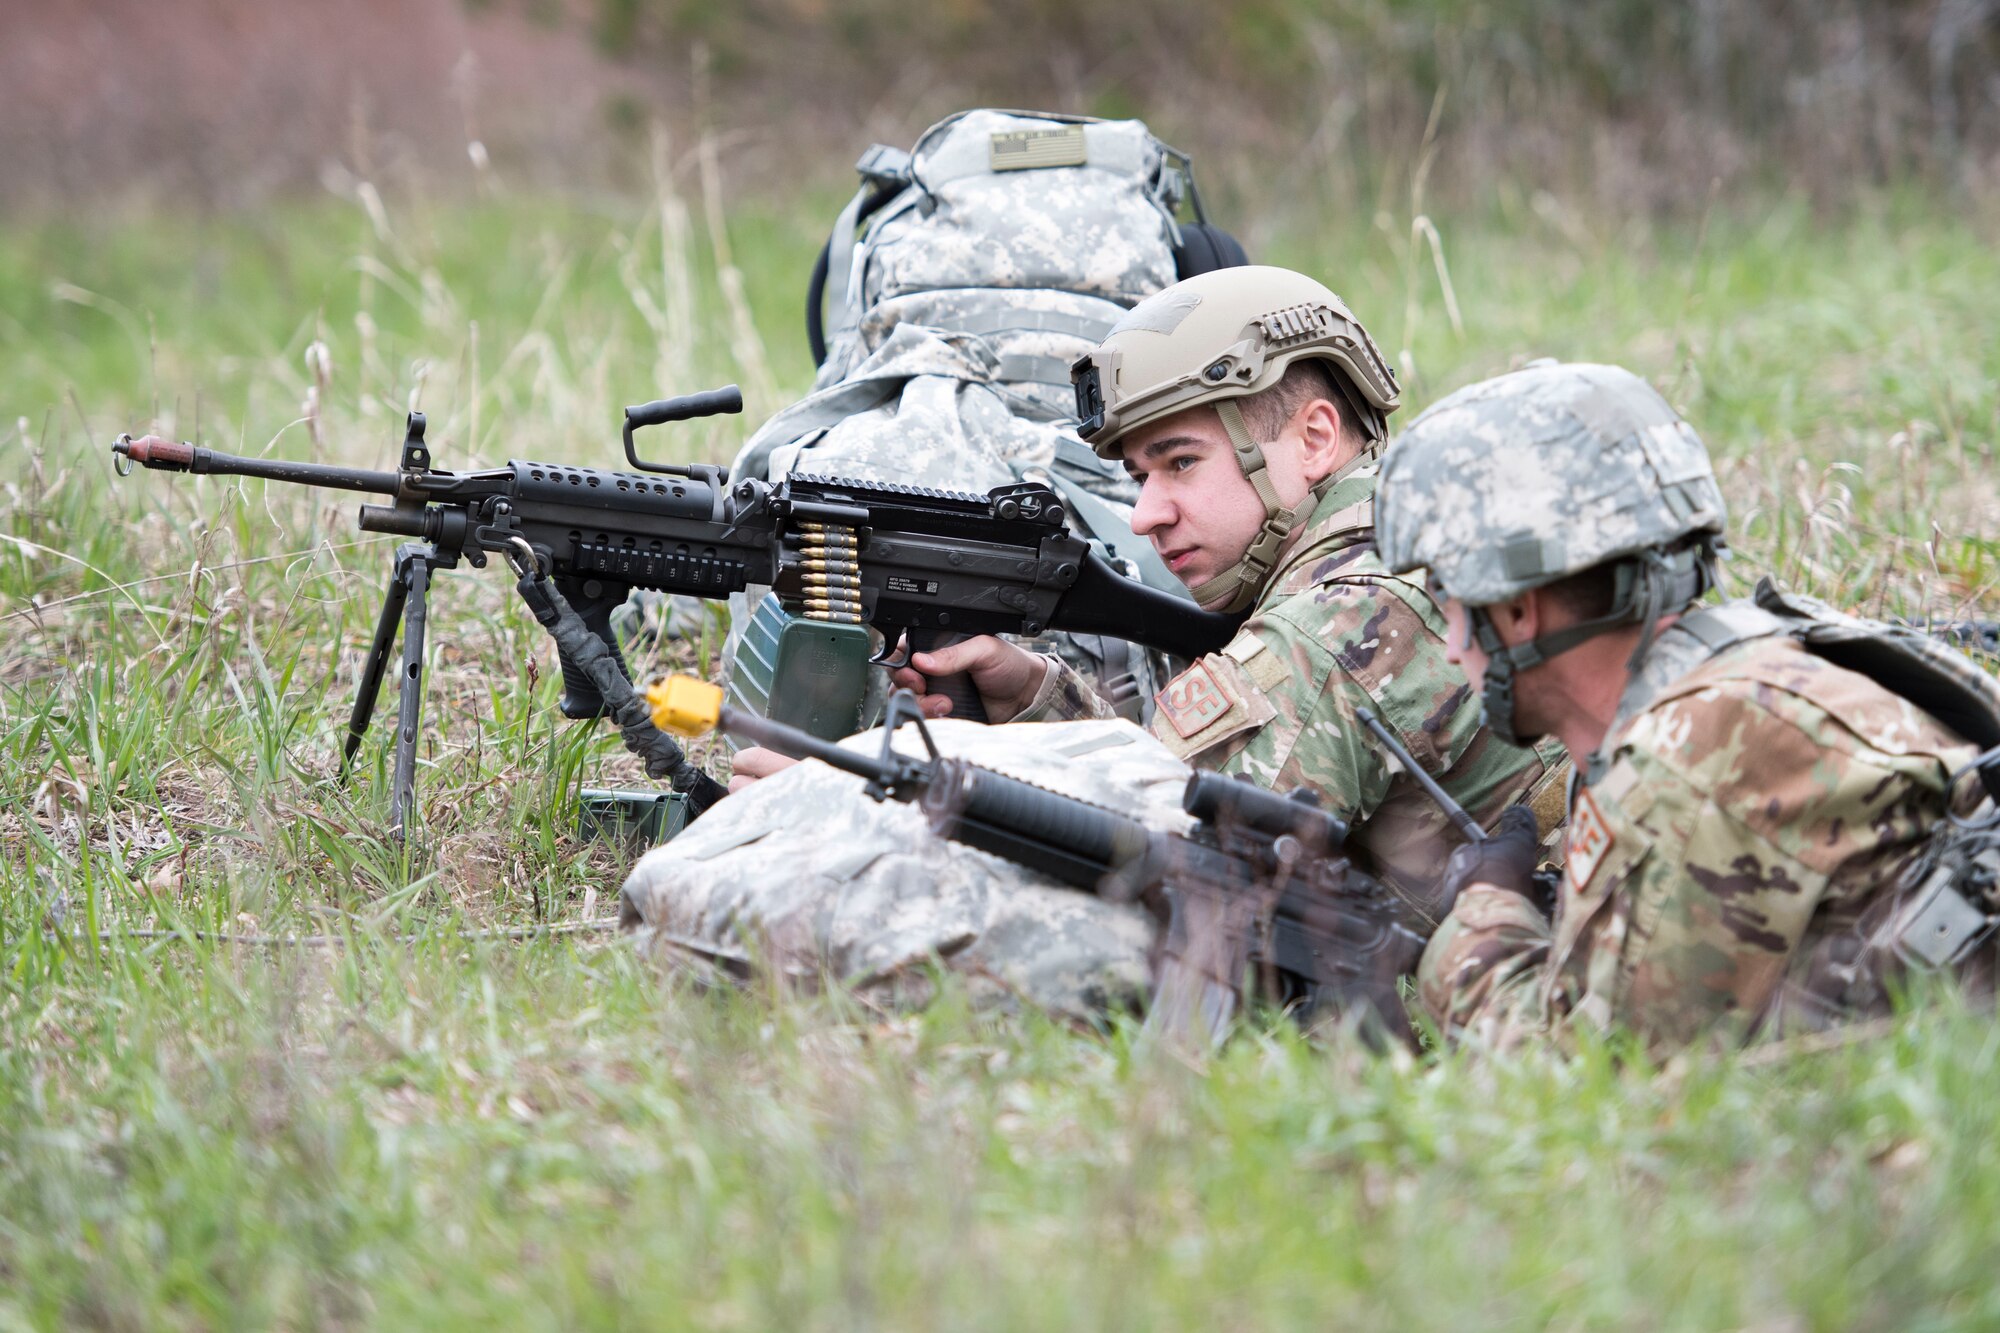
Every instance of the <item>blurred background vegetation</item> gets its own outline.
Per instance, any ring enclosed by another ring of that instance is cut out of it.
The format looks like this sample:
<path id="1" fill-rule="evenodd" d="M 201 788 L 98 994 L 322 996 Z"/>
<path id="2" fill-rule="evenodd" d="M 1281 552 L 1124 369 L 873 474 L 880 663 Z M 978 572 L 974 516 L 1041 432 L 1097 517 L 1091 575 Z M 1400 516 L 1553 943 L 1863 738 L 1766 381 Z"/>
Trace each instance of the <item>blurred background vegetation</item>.
<path id="1" fill-rule="evenodd" d="M 146 428 L 236 451 L 388 467 L 408 409 L 426 410 L 440 466 L 616 459 L 616 405 L 738 379 L 750 410 L 666 435 L 653 448 L 715 460 L 810 382 L 800 296 L 859 152 L 977 103 L 1138 115 L 1195 157 L 1213 211 L 1262 258 L 1327 276 L 1397 358 L 1410 407 L 1535 354 L 1620 361 L 1653 379 L 1709 441 L 1733 514 L 1733 593 L 1761 572 L 1874 614 L 2000 617 L 2000 4 L 1992 0 L 1493 0 L 1059 4 L 1051 0 L 0 0 L 0 1327 L 1277 1327 L 1994 1328 L 2000 1321 L 1989 1256 L 2000 1225 L 1999 1030 L 1984 1010 L 1910 1014 L 1879 1040 L 1673 1062 L 1392 1060 L 1312 1050 L 1274 1021 L 1199 1075 L 1048 1023 L 971 1015 L 958 991 L 915 1019 L 877 1013 L 864 998 L 704 994 L 660 975 L 611 938 L 462 939 L 457 927 L 603 922 L 630 854 L 574 838 L 575 789 L 641 781 L 611 734 L 561 722 L 549 642 L 490 568 L 437 581 L 417 842 L 385 836 L 388 696 L 353 783 L 334 776 L 393 541 L 355 533 L 351 498 L 217 478 L 111 477 L 109 436 Z M 340 936 L 343 948 L 267 949 L 116 934 L 147 927 Z M 710 667 L 704 642 L 634 664 Z"/>
<path id="2" fill-rule="evenodd" d="M 1756 187 L 1801 190 L 1823 207 L 1885 185 L 1927 184 L 1983 193 L 2000 181 L 2000 7 L 1991 0 L 1404 0 L 1098 0 L 421 0 L 90 0 L 66 5 L 0 5 L 0 207 L 15 211 L 166 197 L 204 208 L 260 206 L 277 194 L 371 178 L 432 194 L 532 186 L 590 193 L 644 190 L 652 125 L 685 141 L 704 126 L 724 131 L 731 178 L 758 192 L 837 183 L 870 139 L 907 143 L 925 124 L 966 105 L 995 104 L 1147 118 L 1165 138 L 1196 154 L 1213 191 L 1268 207 L 1371 207 L 1404 195 L 1417 174 L 1444 204 L 1553 200 L 1599 213 L 1699 213 L 1713 193 Z"/>

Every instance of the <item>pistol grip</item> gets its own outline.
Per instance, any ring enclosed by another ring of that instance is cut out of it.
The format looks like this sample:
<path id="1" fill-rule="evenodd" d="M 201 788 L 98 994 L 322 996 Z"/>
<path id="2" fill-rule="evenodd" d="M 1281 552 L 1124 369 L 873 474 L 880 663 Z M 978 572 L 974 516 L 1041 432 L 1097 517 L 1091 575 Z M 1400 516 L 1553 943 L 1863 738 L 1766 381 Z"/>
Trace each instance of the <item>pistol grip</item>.
<path id="1" fill-rule="evenodd" d="M 951 718 L 985 723 L 989 720 L 981 697 L 967 671 L 945 676 L 927 676 L 927 693 L 946 697 L 952 704 Z M 906 632 L 912 652 L 931 652 L 959 641 L 965 636 L 941 630 L 913 627 Z"/>
<path id="2" fill-rule="evenodd" d="M 628 586 L 601 580 L 560 576 L 554 580 L 559 591 L 588 628 L 606 645 L 623 675 L 630 681 L 632 675 L 610 623 L 610 613 L 630 595 Z M 558 708 L 567 719 L 596 719 L 608 713 L 608 705 L 589 673 L 558 646 L 559 663 L 565 690 Z"/>

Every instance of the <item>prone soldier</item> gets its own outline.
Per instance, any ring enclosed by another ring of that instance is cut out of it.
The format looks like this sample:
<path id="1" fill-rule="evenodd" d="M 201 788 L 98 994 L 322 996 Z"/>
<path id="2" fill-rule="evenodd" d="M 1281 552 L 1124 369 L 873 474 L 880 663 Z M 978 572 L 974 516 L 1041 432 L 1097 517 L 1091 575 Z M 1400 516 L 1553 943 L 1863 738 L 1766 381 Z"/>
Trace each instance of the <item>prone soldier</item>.
<path id="1" fill-rule="evenodd" d="M 1229 268 L 1183 281 L 1137 304 L 1075 368 L 1081 436 L 1104 458 L 1120 460 L 1141 487 L 1131 521 L 1204 608 L 1249 616 L 1230 644 L 1191 665 L 1159 693 L 1151 730 L 1172 752 L 1197 767 L 1245 776 L 1272 790 L 1311 789 L 1355 826 L 1348 847 L 1356 863 L 1423 907 L 1460 835 L 1433 801 L 1374 744 L 1355 714 L 1373 709 L 1427 771 L 1483 824 L 1524 799 L 1535 805 L 1546 833 L 1561 816 L 1561 755 L 1557 746 L 1519 747 L 1481 728 L 1473 692 L 1444 656 L 1443 618 L 1419 582 L 1387 572 L 1375 552 L 1372 517 L 1376 471 L 1399 388 L 1371 338 L 1340 298 L 1316 280 L 1282 268 Z M 921 692 L 927 674 L 970 671 L 991 720 L 1045 721 L 1108 716 L 1110 711 L 1069 665 L 987 636 L 914 657 L 895 682 Z M 942 717 L 949 702 L 926 696 L 925 711 Z M 767 766 L 766 756 L 746 751 L 750 770 Z"/>
<path id="2" fill-rule="evenodd" d="M 1438 914 L 1431 897 L 1459 832 L 1359 724 L 1358 709 L 1368 708 L 1481 824 L 1526 801 L 1552 825 L 1561 816 L 1561 748 L 1511 746 L 1480 726 L 1474 693 L 1445 658 L 1442 616 L 1419 581 L 1389 575 L 1374 552 L 1371 511 L 1376 468 L 1398 389 L 1372 341 L 1345 305 L 1318 281 L 1282 269 L 1242 267 L 1194 277 L 1138 303 L 1076 370 L 1084 437 L 1142 484 L 1133 523 L 1206 607 L 1248 615 L 1235 639 L 1168 685 L 1149 737 L 1102 720 L 1110 711 L 1066 664 L 987 637 L 916 655 L 895 683 L 922 691 L 926 675 L 970 670 L 990 719 L 1046 719 L 1058 726 L 941 728 L 938 743 L 1017 774 L 1135 813 L 1129 781 L 1164 792 L 1176 759 L 1282 790 L 1310 787 L 1351 827 L 1346 848 L 1356 867 L 1409 900 L 1425 933 Z M 773 949 L 848 971 L 931 949 L 968 977 L 1004 976 L 1009 995 L 1068 1013 L 1125 1002 L 1142 985 L 1153 938 L 1131 909 L 1064 889 L 988 857 L 938 854 L 914 828 L 884 822 L 910 811 L 874 809 L 834 775 L 755 747 L 738 752 L 733 790 L 785 768 L 768 786 L 722 803 L 690 831 L 643 859 L 624 891 L 629 920 L 712 941 L 756 921 Z M 793 811 L 840 802 L 840 839 L 826 838 L 832 815 L 798 826 Z M 1521 808 L 1509 820 L 1534 860 L 1537 820 Z M 949 702 L 928 696 L 924 711 L 942 718 Z"/>
<path id="3" fill-rule="evenodd" d="M 1754 598 L 1695 608 L 1714 580 L 1726 512 L 1707 454 L 1696 434 L 1643 380 L 1615 366 L 1541 364 L 1460 390 L 1427 410 L 1398 440 L 1384 464 L 1376 532 L 1386 566 L 1409 576 L 1425 568 L 1451 627 L 1449 653 L 1479 687 L 1495 738 L 1559 737 L 1576 763 L 1563 875 L 1551 917 L 1536 904 L 1522 860 L 1489 843 L 1460 860 L 1443 889 L 1455 902 L 1419 964 L 1420 996 L 1449 1035 L 1502 1047 L 1534 1034 L 1623 1028 L 1664 1049 L 1712 1034 L 1753 1035 L 1802 1030 L 1883 1008 L 1909 968 L 1957 966 L 1989 979 L 2000 838 L 1988 792 L 2000 792 L 2000 687 L 1969 663 L 1912 632 L 1856 619 L 1761 583 Z"/>

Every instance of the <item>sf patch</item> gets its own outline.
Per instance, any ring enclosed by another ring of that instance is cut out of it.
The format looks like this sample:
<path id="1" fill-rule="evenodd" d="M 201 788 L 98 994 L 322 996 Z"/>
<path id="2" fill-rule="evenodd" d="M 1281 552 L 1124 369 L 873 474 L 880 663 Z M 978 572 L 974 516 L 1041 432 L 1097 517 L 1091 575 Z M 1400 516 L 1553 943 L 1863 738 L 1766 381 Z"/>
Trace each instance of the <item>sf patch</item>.
<path id="1" fill-rule="evenodd" d="M 1208 753 L 1264 726 L 1277 716 L 1273 705 L 1239 662 L 1224 654 L 1204 657 L 1172 680 L 1155 697 L 1156 706 L 1149 730 L 1177 758 L 1188 761 L 1195 755 Z"/>
<path id="2" fill-rule="evenodd" d="M 1205 662 L 1198 662 L 1170 682 L 1155 697 L 1160 712 L 1183 740 L 1193 737 L 1227 713 L 1235 700 Z"/>
<path id="3" fill-rule="evenodd" d="M 1565 862 L 1570 881 L 1578 892 L 1585 890 L 1613 846 L 1614 839 L 1609 826 L 1588 787 L 1579 787 L 1571 813 L 1569 833 Z"/>

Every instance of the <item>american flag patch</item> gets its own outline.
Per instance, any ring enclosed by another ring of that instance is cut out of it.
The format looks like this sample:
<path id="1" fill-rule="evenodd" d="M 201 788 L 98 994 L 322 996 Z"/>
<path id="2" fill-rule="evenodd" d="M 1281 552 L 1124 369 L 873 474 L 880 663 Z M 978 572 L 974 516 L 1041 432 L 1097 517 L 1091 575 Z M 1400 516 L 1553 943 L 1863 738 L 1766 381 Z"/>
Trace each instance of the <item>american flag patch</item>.
<path id="1" fill-rule="evenodd" d="M 1057 129 L 1012 131 L 993 134 L 990 139 L 989 169 L 996 172 L 1025 169 L 1084 165 L 1088 161 L 1084 127 L 1078 125 Z"/>

